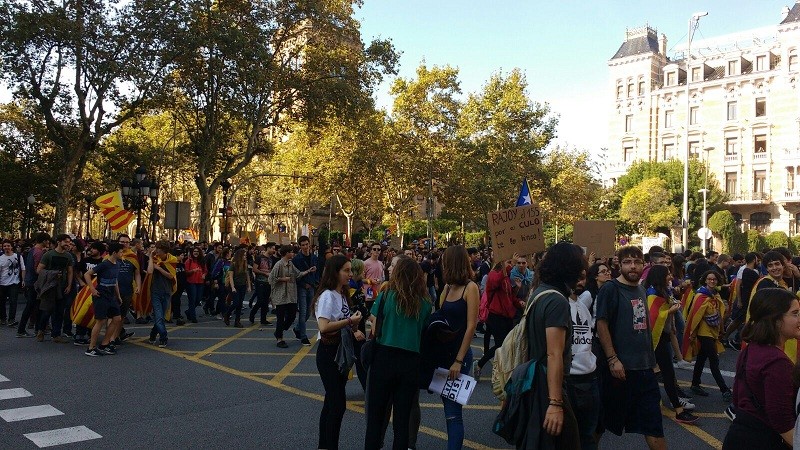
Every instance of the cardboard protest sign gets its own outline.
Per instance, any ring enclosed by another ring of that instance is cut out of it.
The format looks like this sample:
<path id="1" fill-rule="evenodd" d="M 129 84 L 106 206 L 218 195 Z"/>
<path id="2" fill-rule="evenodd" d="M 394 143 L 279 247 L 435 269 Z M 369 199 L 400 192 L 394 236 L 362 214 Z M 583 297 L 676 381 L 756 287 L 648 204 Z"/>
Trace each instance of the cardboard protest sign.
<path id="1" fill-rule="evenodd" d="M 520 255 L 529 255 L 545 249 L 544 238 L 542 231 L 542 214 L 538 205 L 534 204 L 486 213 L 487 217 L 494 255 L 494 260 L 499 261 L 509 259 L 516 253 Z"/>
<path id="2" fill-rule="evenodd" d="M 603 221 L 581 220 L 574 223 L 573 236 L 573 242 L 577 245 L 585 248 L 587 255 L 594 252 L 596 257 L 601 258 L 613 257 L 615 252 L 616 230 L 616 221 Z"/>

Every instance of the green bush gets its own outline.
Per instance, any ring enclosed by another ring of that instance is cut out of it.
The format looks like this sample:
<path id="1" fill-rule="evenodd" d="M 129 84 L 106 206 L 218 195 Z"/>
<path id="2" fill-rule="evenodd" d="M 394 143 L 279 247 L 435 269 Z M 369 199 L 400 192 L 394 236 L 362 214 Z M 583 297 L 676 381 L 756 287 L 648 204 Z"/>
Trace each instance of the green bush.
<path id="1" fill-rule="evenodd" d="M 766 244 L 769 248 L 786 247 L 788 248 L 789 244 L 789 237 L 785 232 L 781 231 L 774 231 L 765 237 Z"/>
<path id="2" fill-rule="evenodd" d="M 748 252 L 748 247 L 747 234 L 740 231 L 738 231 L 731 236 L 729 242 L 727 246 L 729 254 L 739 253 L 744 254 Z M 722 248 L 725 248 L 724 244 Z"/>
<path id="3" fill-rule="evenodd" d="M 758 231 L 754 229 L 749 229 L 746 234 L 747 238 L 747 250 L 750 252 L 757 252 L 762 250 L 767 244 L 765 238 Z"/>
<path id="4" fill-rule="evenodd" d="M 797 254 L 798 250 L 800 250 L 800 235 L 794 235 L 790 240 L 790 250 L 793 254 Z"/>
<path id="5" fill-rule="evenodd" d="M 734 217 L 728 210 L 715 212 L 709 219 L 707 225 L 710 230 L 721 238 L 722 244 L 721 253 L 731 254 L 736 252 L 733 248 L 732 244 L 736 241 L 736 235 L 741 233 L 738 228 Z"/>
<path id="6" fill-rule="evenodd" d="M 465 233 L 465 246 L 469 248 L 470 247 L 475 247 L 477 248 L 485 245 L 484 243 L 484 239 L 486 236 L 486 232 L 480 231 L 482 232 L 469 232 Z"/>

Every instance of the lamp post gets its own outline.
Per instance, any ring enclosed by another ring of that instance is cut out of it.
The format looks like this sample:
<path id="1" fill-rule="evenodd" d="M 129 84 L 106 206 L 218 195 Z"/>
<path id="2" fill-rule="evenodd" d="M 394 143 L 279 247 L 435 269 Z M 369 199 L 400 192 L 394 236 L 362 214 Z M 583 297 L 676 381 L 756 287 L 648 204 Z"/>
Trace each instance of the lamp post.
<path id="1" fill-rule="evenodd" d="M 121 183 L 121 187 L 124 205 L 125 209 L 132 209 L 136 211 L 137 215 L 137 226 L 135 236 L 137 238 L 142 238 L 146 231 L 147 227 L 142 224 L 142 211 L 147 205 L 148 197 L 154 204 L 157 200 L 158 192 L 159 188 L 157 182 L 152 182 L 147 178 L 148 172 L 144 166 L 139 166 L 134 172 L 134 181 L 123 179 Z M 151 196 L 151 185 L 154 185 L 154 194 Z"/>
<path id="2" fill-rule="evenodd" d="M 688 38 L 687 49 L 685 58 L 686 62 L 686 131 L 686 148 L 684 158 L 683 195 L 682 220 L 682 244 L 684 252 L 688 247 L 688 229 L 689 223 L 688 200 L 688 189 L 689 167 L 690 152 L 689 127 L 691 123 L 690 104 L 690 81 L 691 75 L 690 71 L 691 53 L 691 44 L 694 32 L 699 25 L 700 18 L 709 14 L 706 12 L 695 12 L 689 20 L 688 25 Z"/>
<path id="3" fill-rule="evenodd" d="M 705 230 L 707 227 L 707 195 L 709 191 L 708 188 L 708 177 L 710 153 L 715 147 L 704 148 L 705 153 L 704 176 L 704 188 L 699 190 L 698 192 L 703 194 L 703 199 L 702 227 L 705 234 Z M 707 255 L 707 246 L 708 240 L 702 236 L 700 236 L 703 255 Z"/>
<path id="4" fill-rule="evenodd" d="M 86 218 L 86 230 L 85 234 L 86 238 L 91 238 L 90 228 L 91 220 L 91 213 L 92 205 L 94 200 L 91 196 L 87 195 L 84 199 L 87 203 Z"/>
<path id="5" fill-rule="evenodd" d="M 228 227 L 228 192 L 232 185 L 229 179 L 225 179 L 220 184 L 223 190 L 223 206 L 222 210 L 223 222 L 223 229 L 221 233 L 221 239 L 224 245 L 226 240 Z"/>
<path id="6" fill-rule="evenodd" d="M 33 226 L 33 210 L 36 199 L 34 195 L 30 194 L 26 199 L 28 207 L 27 222 L 25 233 L 28 238 L 30 237 Z"/>
<path id="7" fill-rule="evenodd" d="M 156 226 L 158 221 L 160 220 L 158 198 L 160 187 L 159 183 L 154 180 L 150 184 L 149 191 L 149 195 L 151 202 L 151 210 L 150 217 L 151 227 L 150 236 L 155 237 L 156 235 Z"/>

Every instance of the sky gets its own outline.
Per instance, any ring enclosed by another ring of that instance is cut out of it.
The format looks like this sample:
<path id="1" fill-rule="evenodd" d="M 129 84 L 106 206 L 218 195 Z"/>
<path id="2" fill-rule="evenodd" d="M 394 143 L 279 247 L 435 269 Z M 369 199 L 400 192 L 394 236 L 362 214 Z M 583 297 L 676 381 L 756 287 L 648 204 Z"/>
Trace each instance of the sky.
<path id="1" fill-rule="evenodd" d="M 423 60 L 429 67 L 449 65 L 458 68 L 462 92 L 478 92 L 493 73 L 507 73 L 518 67 L 527 75 L 529 96 L 535 101 L 549 104 L 553 113 L 560 116 L 556 144 L 590 151 L 594 156 L 607 145 L 607 117 L 612 90 L 608 78 L 607 62 L 623 43 L 626 29 L 648 25 L 667 35 L 668 49 L 685 44 L 689 19 L 697 11 L 709 12 L 701 21 L 693 41 L 779 24 L 783 6 L 793 6 L 793 0 L 642 1 L 514 0 L 475 1 L 469 0 L 366 0 L 355 16 L 361 23 L 362 39 L 389 38 L 401 53 L 399 77 L 413 78 L 417 67 Z M 391 77 L 376 92 L 377 105 L 390 111 L 392 100 L 388 93 Z"/>

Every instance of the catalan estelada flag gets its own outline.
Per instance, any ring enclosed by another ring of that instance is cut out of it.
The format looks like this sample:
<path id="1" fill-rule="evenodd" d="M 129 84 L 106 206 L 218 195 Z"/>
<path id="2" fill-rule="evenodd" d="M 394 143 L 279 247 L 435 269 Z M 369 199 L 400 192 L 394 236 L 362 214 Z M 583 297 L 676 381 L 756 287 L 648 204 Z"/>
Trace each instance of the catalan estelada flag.
<path id="1" fill-rule="evenodd" d="M 153 274 L 147 274 L 142 283 L 142 287 L 138 296 L 134 300 L 133 308 L 138 313 L 145 315 L 152 313 L 152 300 L 151 291 Z M 159 265 L 168 271 L 172 277 L 172 284 L 171 293 L 174 294 L 177 290 L 177 272 L 176 270 L 178 262 L 177 258 L 173 255 L 167 254 L 166 258 L 163 262 L 153 255 L 154 260 L 154 264 Z M 165 314 L 165 320 L 170 320 L 171 316 L 171 302 L 169 302 Z"/>
<path id="2" fill-rule="evenodd" d="M 71 306 L 71 319 L 74 324 L 91 329 L 94 325 L 96 321 L 94 315 L 93 300 L 90 287 L 86 285 L 77 293 L 76 297 Z M 92 283 L 95 288 L 97 285 L 96 278 Z"/>
<path id="3" fill-rule="evenodd" d="M 780 288 L 789 289 L 786 283 L 782 279 L 777 281 L 768 275 L 759 279 L 752 291 L 745 322 L 746 324 L 750 318 L 750 307 L 752 304 L 752 300 L 758 290 L 766 288 Z M 797 363 L 797 359 L 800 352 L 800 342 L 796 339 L 787 339 L 784 345 L 783 350 L 793 363 Z M 742 350 L 745 346 L 745 343 L 742 344 Z"/>
<path id="4" fill-rule="evenodd" d="M 103 195 L 97 198 L 95 202 L 97 206 L 101 209 L 101 212 L 114 232 L 123 232 L 134 218 L 134 214 L 124 208 L 121 192 L 118 190 Z"/>
<path id="5" fill-rule="evenodd" d="M 666 323 L 672 303 L 665 297 L 659 295 L 652 286 L 647 289 L 647 302 L 649 317 L 649 324 L 651 331 L 653 344 L 653 348 L 656 348 L 660 339 Z"/>
<path id="6" fill-rule="evenodd" d="M 700 327 L 708 308 L 716 308 L 720 316 L 724 317 L 725 311 L 725 307 L 718 294 L 711 294 L 705 287 L 701 287 L 697 292 L 693 299 L 688 304 L 685 329 L 681 347 L 684 359 L 691 362 L 698 353 L 701 345 L 698 338 L 691 340 L 691 335 L 697 333 L 697 329 Z M 718 340 L 716 340 L 718 354 L 724 352 L 724 348 Z"/>

